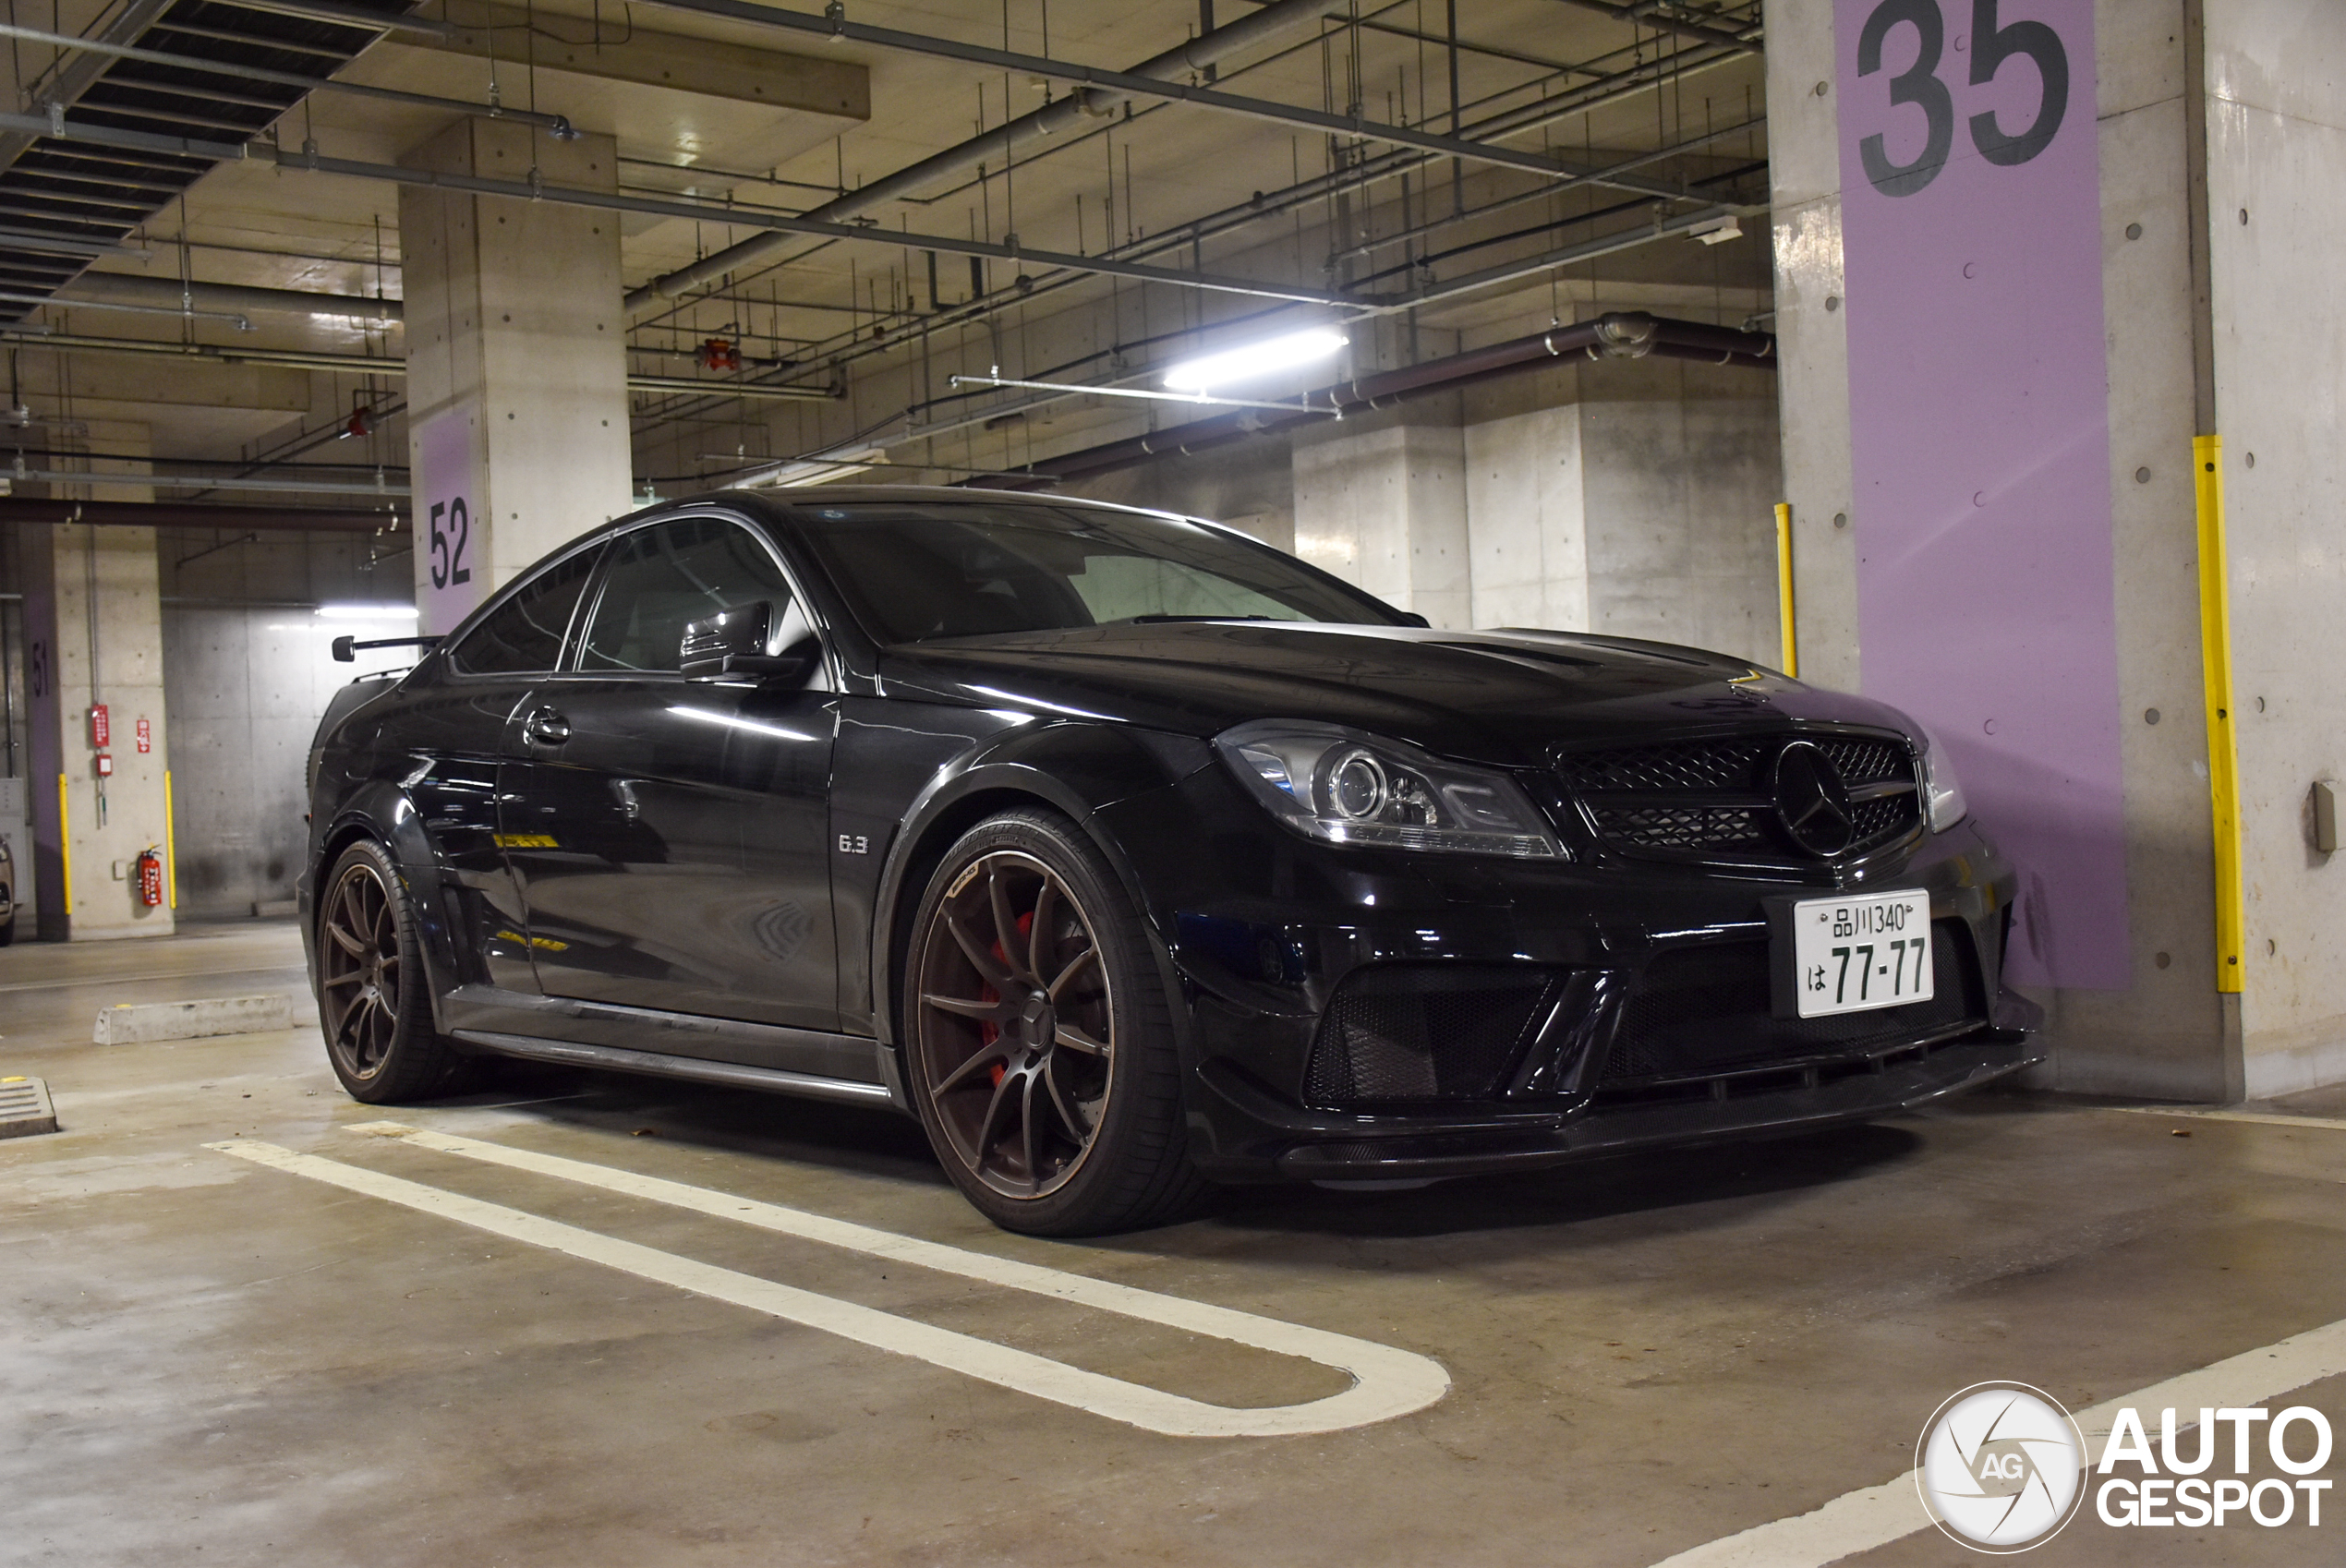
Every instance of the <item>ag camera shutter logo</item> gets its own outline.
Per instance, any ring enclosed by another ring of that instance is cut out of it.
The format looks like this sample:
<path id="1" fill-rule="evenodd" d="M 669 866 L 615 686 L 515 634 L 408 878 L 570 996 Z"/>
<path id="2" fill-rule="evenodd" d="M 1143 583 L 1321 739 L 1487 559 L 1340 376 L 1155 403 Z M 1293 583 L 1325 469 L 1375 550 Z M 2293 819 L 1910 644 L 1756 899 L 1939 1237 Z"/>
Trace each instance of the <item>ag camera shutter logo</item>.
<path id="1" fill-rule="evenodd" d="M 1943 1533 L 1972 1550 L 2008 1555 L 2029 1550 L 2050 1538 L 2073 1519 L 2084 1496 L 2080 1475 L 2086 1464 L 2084 1438 L 2066 1410 L 2043 1391 L 2017 1382 L 1985 1382 L 1965 1388 L 1943 1403 L 1926 1424 L 1917 1446 L 1917 1482 L 1927 1510 Z"/>

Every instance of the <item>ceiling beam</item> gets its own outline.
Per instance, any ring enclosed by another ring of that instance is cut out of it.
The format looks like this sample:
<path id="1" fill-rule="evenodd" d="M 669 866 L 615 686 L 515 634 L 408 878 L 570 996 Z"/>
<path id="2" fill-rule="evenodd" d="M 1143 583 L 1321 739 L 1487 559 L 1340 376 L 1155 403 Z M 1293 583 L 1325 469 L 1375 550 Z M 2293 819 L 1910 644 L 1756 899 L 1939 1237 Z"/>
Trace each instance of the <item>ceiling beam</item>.
<path id="1" fill-rule="evenodd" d="M 526 59 L 535 71 L 555 71 L 863 122 L 870 118 L 869 67 L 836 57 L 792 54 L 632 28 L 623 43 L 606 47 L 596 41 L 574 42 L 550 35 L 550 27 L 584 20 L 478 0 L 469 0 L 460 8 L 464 20 L 444 35 L 408 36 L 395 41 L 403 46 L 455 53 L 514 66 L 524 46 L 514 41 L 529 36 Z"/>

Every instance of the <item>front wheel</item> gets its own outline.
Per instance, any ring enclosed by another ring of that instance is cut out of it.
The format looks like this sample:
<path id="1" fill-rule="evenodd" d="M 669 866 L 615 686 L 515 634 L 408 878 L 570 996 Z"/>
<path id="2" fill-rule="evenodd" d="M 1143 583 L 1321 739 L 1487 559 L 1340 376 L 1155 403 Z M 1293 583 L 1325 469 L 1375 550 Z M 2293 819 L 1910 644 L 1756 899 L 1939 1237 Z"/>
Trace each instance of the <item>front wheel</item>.
<path id="1" fill-rule="evenodd" d="M 1040 1235 L 1094 1234 L 1166 1223 L 1194 1204 L 1206 1187 L 1187 1158 L 1178 1059 L 1167 997 L 1138 913 L 1101 853 L 1060 817 L 1022 810 L 986 819 L 953 845 L 933 876 L 913 924 L 901 1017 L 909 1089 L 940 1162 L 971 1201 L 1004 1229 Z"/>
<path id="2" fill-rule="evenodd" d="M 316 943 L 320 1023 L 333 1068 L 349 1094 L 364 1104 L 393 1104 L 422 1098 L 451 1089 L 466 1061 L 436 1030 L 413 909 L 403 880 L 387 851 L 372 841 L 360 841 L 345 850 L 321 885 Z"/>

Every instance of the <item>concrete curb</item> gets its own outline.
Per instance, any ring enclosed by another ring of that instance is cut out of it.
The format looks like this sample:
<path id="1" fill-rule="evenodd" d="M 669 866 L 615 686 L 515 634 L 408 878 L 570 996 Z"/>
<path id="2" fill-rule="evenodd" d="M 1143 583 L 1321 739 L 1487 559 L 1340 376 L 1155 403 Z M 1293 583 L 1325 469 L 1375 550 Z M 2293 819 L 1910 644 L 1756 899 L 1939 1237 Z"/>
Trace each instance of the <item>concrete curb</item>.
<path id="1" fill-rule="evenodd" d="M 0 1139 L 52 1133 L 58 1131 L 58 1123 L 50 1095 L 43 1080 L 36 1078 L 11 1076 L 0 1078 Z"/>
<path id="2" fill-rule="evenodd" d="M 244 996 L 169 1003 L 116 1005 L 98 1014 L 92 1036 L 92 1043 L 138 1043 L 291 1029 L 291 998 L 284 992 Z"/>

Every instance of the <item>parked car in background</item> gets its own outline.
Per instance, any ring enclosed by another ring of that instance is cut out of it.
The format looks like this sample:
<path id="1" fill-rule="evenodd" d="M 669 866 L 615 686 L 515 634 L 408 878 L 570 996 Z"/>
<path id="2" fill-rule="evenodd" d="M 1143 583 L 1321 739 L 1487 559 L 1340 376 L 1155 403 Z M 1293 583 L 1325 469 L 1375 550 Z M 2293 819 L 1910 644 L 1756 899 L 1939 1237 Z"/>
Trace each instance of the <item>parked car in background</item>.
<path id="1" fill-rule="evenodd" d="M 1900 712 L 1697 649 L 1554 632 L 1443 632 L 1297 560 L 1215 524 L 1065 499 L 957 490 L 829 488 L 677 501 L 599 527 L 523 573 L 404 674 L 356 681 L 333 701 L 311 754 L 312 831 L 300 899 L 332 1063 L 351 1094 L 372 1104 L 441 1092 L 481 1053 L 615 1067 L 901 1109 L 920 1118 L 945 1169 L 979 1209 L 1011 1229 L 1060 1235 L 1149 1224 L 1182 1212 L 1211 1181 L 1409 1182 L 1873 1117 L 2026 1066 L 2037 1013 L 2001 983 L 2015 875 L 1967 814 L 1944 757 Z"/>
<path id="2" fill-rule="evenodd" d="M 6 835 L 0 835 L 0 947 L 13 943 L 16 932 L 17 900 L 16 896 L 17 877 L 10 842 Z"/>

